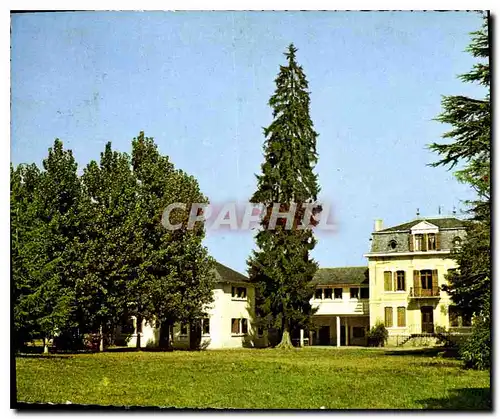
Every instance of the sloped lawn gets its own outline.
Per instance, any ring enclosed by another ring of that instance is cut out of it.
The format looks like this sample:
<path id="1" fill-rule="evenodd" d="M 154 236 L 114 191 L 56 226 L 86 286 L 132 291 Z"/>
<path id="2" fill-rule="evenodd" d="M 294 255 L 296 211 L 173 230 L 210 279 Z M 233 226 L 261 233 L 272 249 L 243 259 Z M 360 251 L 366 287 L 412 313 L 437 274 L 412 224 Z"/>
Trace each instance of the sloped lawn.
<path id="1" fill-rule="evenodd" d="M 17 400 L 21 402 L 91 404 L 123 406 L 155 406 L 201 408 L 222 408 L 365 409 L 491 409 L 491 401 L 489 372 L 464 370 L 458 360 L 439 356 L 436 351 L 408 352 L 371 349 L 304 348 L 295 350 L 253 349 L 193 352 L 109 352 L 98 354 L 31 356 L 16 357 Z"/>

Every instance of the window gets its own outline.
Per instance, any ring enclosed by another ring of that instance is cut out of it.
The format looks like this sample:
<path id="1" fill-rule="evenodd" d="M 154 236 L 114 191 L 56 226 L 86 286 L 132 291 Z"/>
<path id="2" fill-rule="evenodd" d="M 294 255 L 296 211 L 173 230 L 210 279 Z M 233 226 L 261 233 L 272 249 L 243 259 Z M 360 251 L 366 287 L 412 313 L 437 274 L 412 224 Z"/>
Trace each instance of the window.
<path id="1" fill-rule="evenodd" d="M 264 328 L 262 327 L 258 327 L 257 332 L 258 336 L 260 337 L 264 336 Z"/>
<path id="2" fill-rule="evenodd" d="M 359 288 L 350 288 L 350 298 L 353 299 L 359 299 Z"/>
<path id="3" fill-rule="evenodd" d="M 399 291 L 405 291 L 405 272 L 403 271 L 397 271 L 396 274 L 396 290 Z"/>
<path id="4" fill-rule="evenodd" d="M 231 319 L 231 333 L 234 334 L 239 334 L 240 328 L 240 319 Z"/>
<path id="5" fill-rule="evenodd" d="M 205 335 L 209 335 L 210 333 L 210 322 L 209 318 L 203 318 L 202 321 L 202 333 Z"/>
<path id="6" fill-rule="evenodd" d="M 322 297 L 323 289 L 321 288 L 317 288 L 315 291 L 315 299 L 322 299 Z"/>
<path id="7" fill-rule="evenodd" d="M 237 319 L 233 318 L 232 320 L 231 318 L 231 333 L 234 335 L 248 334 L 248 320 L 245 318 Z"/>
<path id="8" fill-rule="evenodd" d="M 342 288 L 334 288 L 334 298 L 337 299 L 342 299 Z"/>
<path id="9" fill-rule="evenodd" d="M 457 237 L 454 238 L 452 244 L 453 242 L 453 246 L 456 250 L 457 249 L 461 247 L 461 242 L 462 242 L 461 238 L 457 236 Z"/>
<path id="10" fill-rule="evenodd" d="M 232 287 L 232 298 L 239 299 L 246 299 L 247 297 L 247 289 L 244 287 Z"/>
<path id="11" fill-rule="evenodd" d="M 365 337 L 365 328 L 363 327 L 353 327 L 352 330 L 354 339 L 355 338 L 361 338 Z"/>
<path id="12" fill-rule="evenodd" d="M 432 271 L 430 270 L 421 270 L 420 272 L 420 276 L 421 288 L 424 289 L 432 289 Z"/>
<path id="13" fill-rule="evenodd" d="M 332 299 L 332 289 L 330 288 L 325 288 L 324 291 L 324 298 L 327 299 Z"/>
<path id="14" fill-rule="evenodd" d="M 390 271 L 385 271 L 384 274 L 384 291 L 392 291 L 392 272 Z"/>
<path id="15" fill-rule="evenodd" d="M 393 327 L 393 308 L 391 307 L 385 307 L 385 322 L 385 327 Z"/>
<path id="16" fill-rule="evenodd" d="M 394 240 L 390 240 L 389 244 L 389 248 L 392 249 L 396 249 L 397 245 L 397 242 Z"/>
<path id="17" fill-rule="evenodd" d="M 427 249 L 430 250 L 436 250 L 436 235 L 433 233 L 427 235 Z"/>
<path id="18" fill-rule="evenodd" d="M 415 237 L 415 251 L 422 251 L 423 249 L 423 235 L 421 234 L 416 234 Z"/>
<path id="19" fill-rule="evenodd" d="M 363 299 L 368 299 L 369 297 L 369 288 L 367 287 L 364 287 L 360 288 L 360 298 Z"/>
<path id="20" fill-rule="evenodd" d="M 180 334 L 183 335 L 187 335 L 188 331 L 188 327 L 186 323 L 182 323 L 180 329 Z"/>
<path id="21" fill-rule="evenodd" d="M 397 326 L 400 327 L 406 327 L 406 308 L 404 307 L 398 307 L 397 310 Z"/>

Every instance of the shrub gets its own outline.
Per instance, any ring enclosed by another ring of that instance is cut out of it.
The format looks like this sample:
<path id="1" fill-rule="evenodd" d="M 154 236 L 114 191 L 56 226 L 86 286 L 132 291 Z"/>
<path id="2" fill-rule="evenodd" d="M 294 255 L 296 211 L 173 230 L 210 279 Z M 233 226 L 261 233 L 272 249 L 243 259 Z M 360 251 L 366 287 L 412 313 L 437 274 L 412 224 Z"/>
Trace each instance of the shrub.
<path id="1" fill-rule="evenodd" d="M 473 322 L 472 333 L 470 337 L 461 345 L 459 353 L 467 368 L 477 369 L 481 370 L 490 368 L 491 364 L 491 325 L 489 303 L 488 301 L 481 315 L 476 317 Z"/>
<path id="2" fill-rule="evenodd" d="M 387 340 L 388 336 L 388 332 L 383 323 L 377 323 L 367 334 L 367 340 L 368 346 L 377 347 L 384 346 Z"/>
<path id="3" fill-rule="evenodd" d="M 99 351 L 100 341 L 100 334 L 98 333 L 88 333 L 83 336 L 83 341 L 85 349 L 93 351 Z"/>

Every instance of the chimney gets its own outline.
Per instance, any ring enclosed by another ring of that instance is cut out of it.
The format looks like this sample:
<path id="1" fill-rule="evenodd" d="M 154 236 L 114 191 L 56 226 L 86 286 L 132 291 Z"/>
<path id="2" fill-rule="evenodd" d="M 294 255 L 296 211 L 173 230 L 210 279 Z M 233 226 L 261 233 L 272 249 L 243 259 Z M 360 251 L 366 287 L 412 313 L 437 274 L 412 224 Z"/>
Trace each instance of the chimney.
<path id="1" fill-rule="evenodd" d="M 383 229 L 383 220 L 381 219 L 376 219 L 375 222 L 374 227 L 374 231 L 377 232 Z"/>

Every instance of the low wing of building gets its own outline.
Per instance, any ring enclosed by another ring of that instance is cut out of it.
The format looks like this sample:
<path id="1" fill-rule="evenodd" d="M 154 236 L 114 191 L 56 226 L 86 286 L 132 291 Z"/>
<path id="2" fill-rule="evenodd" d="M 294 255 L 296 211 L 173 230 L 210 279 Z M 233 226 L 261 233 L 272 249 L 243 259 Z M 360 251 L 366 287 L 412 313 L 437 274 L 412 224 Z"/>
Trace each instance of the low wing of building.
<path id="1" fill-rule="evenodd" d="M 188 324 L 176 324 L 173 329 L 172 344 L 174 348 L 186 348 L 193 347 L 193 340 L 197 340 L 200 347 L 208 349 L 248 347 L 254 346 L 255 334 L 253 324 L 255 309 L 255 288 L 246 276 L 226 266 L 216 262 L 213 273 L 216 279 L 216 284 L 213 292 L 214 302 L 206 309 L 207 317 L 201 320 L 201 324 L 196 328 Z M 159 330 L 148 322 L 144 321 L 140 330 L 142 347 L 153 347 L 158 346 L 159 338 Z M 128 336 L 127 345 L 135 348 L 137 340 L 137 329 L 135 319 L 132 319 L 134 332 Z"/>
<path id="2" fill-rule="evenodd" d="M 316 287 L 314 295 L 310 302 L 313 308 L 317 308 L 313 321 L 316 327 L 310 334 L 309 338 L 312 345 L 331 345 L 342 346 L 366 344 L 366 333 L 369 327 L 369 285 L 368 266 L 357 267 L 322 268 L 318 270 L 313 280 Z"/>

